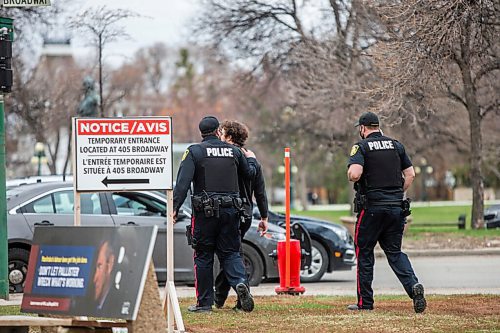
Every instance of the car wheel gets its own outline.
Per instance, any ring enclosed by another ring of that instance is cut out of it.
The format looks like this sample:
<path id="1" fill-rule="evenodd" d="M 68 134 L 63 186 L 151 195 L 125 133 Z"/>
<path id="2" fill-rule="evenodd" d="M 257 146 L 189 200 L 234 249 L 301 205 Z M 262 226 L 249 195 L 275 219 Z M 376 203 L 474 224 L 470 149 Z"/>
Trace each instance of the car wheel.
<path id="1" fill-rule="evenodd" d="M 28 269 L 28 264 L 30 252 L 27 250 L 19 248 L 11 248 L 8 252 L 9 288 L 9 293 L 22 293 L 23 291 Z"/>
<path id="2" fill-rule="evenodd" d="M 327 252 L 323 245 L 316 240 L 312 240 L 311 245 L 311 264 L 309 268 L 300 272 L 301 282 L 316 282 L 320 280 L 326 272 L 328 266 L 329 260 Z"/>
<path id="3" fill-rule="evenodd" d="M 263 271 L 264 273 L 263 263 L 258 253 L 254 248 L 244 243 L 242 244 L 243 252 L 243 256 L 245 268 L 247 273 L 248 281 L 250 286 L 258 286 L 261 282 L 263 278 Z"/>

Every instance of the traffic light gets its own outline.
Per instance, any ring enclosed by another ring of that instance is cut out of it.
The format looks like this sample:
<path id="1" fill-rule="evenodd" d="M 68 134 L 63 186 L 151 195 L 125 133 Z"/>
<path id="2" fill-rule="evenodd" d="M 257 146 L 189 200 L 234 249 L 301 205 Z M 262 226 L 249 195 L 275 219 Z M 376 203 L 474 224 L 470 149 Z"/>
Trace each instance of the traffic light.
<path id="1" fill-rule="evenodd" d="M 12 59 L 12 43 L 14 39 L 14 34 L 13 19 L 5 17 L 0 17 L 0 93 L 7 93 L 11 92 L 13 81 L 13 77 L 11 65 Z"/>
<path id="2" fill-rule="evenodd" d="M 4 33 L 3 30 L 6 28 L 1 28 L 0 31 L 0 92 L 7 93 L 11 92 L 13 81 L 13 77 L 11 65 L 12 57 L 12 42 L 8 33 Z"/>

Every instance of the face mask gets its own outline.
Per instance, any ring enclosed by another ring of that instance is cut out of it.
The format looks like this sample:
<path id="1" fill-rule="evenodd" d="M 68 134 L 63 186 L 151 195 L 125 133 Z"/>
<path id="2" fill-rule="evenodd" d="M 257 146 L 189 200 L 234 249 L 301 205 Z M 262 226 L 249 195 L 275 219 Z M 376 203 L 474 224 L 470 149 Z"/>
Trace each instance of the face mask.
<path id="1" fill-rule="evenodd" d="M 359 135 L 363 140 L 364 138 L 363 132 L 360 125 L 359 131 Z"/>

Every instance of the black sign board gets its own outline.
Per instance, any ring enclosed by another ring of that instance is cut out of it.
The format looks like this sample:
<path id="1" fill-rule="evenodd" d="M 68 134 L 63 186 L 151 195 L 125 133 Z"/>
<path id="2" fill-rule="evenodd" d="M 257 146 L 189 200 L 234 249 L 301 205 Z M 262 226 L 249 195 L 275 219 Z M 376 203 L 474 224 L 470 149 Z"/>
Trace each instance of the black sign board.
<path id="1" fill-rule="evenodd" d="M 21 310 L 27 312 L 67 315 L 89 316 L 135 320 L 139 307 L 156 235 L 157 227 L 138 227 L 127 226 L 123 227 L 37 227 L 35 230 Z"/>

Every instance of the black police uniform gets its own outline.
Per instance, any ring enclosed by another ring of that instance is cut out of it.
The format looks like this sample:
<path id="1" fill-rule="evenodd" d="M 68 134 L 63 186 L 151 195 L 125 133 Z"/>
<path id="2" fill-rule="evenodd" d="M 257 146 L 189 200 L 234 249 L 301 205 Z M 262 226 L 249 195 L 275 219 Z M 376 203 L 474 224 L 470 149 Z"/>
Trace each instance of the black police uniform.
<path id="1" fill-rule="evenodd" d="M 358 263 L 357 268 L 357 305 L 359 309 L 373 309 L 373 292 L 372 288 L 374 257 L 374 247 L 378 241 L 386 255 L 390 266 L 399 279 L 408 295 L 413 298 L 412 288 L 418 281 L 407 255 L 401 251 L 402 239 L 405 221 L 402 210 L 403 190 L 404 180 L 402 176 L 402 170 L 413 166 L 402 144 L 395 140 L 384 136 L 379 132 L 373 132 L 366 138 L 352 147 L 348 165 L 357 164 L 363 166 L 363 173 L 360 179 L 355 185 L 357 199 L 362 198 L 358 212 L 354 239 Z"/>
<path id="2" fill-rule="evenodd" d="M 260 164 L 257 161 L 256 166 L 256 176 L 252 179 L 241 177 L 238 179 L 240 191 L 240 195 L 244 200 L 245 214 L 245 218 L 243 222 L 240 226 L 240 237 L 242 241 L 252 222 L 253 202 L 254 195 L 261 217 L 266 219 L 268 216 L 268 202 L 265 187 L 265 181 Z M 215 300 L 216 306 L 222 306 L 227 298 L 230 290 L 230 286 L 222 268 L 215 280 Z M 241 247 L 240 253 L 243 258 L 243 250 Z"/>
<path id="3" fill-rule="evenodd" d="M 185 153 L 180 166 L 174 191 L 174 209 L 177 213 L 186 197 L 191 181 L 194 185 L 193 198 L 206 194 L 213 205 L 212 216 L 207 216 L 203 209 L 198 210 L 193 207 L 193 215 L 191 223 L 194 252 L 194 265 L 196 294 L 198 307 L 211 307 L 213 303 L 213 270 L 214 252 L 216 252 L 230 285 L 234 287 L 240 283 L 246 283 L 246 277 L 243 262 L 239 252 L 240 247 L 239 224 L 239 212 L 235 204 L 223 204 L 228 202 L 227 198 L 232 198 L 232 202 L 236 203 L 239 196 L 238 177 L 244 177 L 251 178 L 255 176 L 255 168 L 256 160 L 252 158 L 246 158 L 238 148 L 221 141 L 214 134 L 204 138 L 201 143 L 190 146 Z"/>

